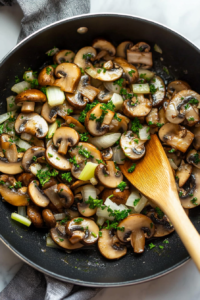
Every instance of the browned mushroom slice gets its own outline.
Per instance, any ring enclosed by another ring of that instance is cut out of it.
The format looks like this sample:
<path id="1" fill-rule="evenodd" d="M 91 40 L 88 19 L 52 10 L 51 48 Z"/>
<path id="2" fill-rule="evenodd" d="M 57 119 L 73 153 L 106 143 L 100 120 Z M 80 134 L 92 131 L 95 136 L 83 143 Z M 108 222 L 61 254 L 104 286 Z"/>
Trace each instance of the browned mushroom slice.
<path id="1" fill-rule="evenodd" d="M 72 94 L 70 93 L 66 93 L 66 99 L 68 100 L 69 104 L 75 108 L 82 110 L 84 109 L 88 101 L 87 98 L 83 97 L 80 91 L 76 90 L 76 92 Z"/>
<path id="2" fill-rule="evenodd" d="M 77 240 L 82 242 L 82 243 L 86 245 L 91 244 L 89 245 L 96 243 L 98 239 L 99 235 L 99 228 L 93 220 L 85 218 L 79 217 L 81 218 L 73 219 L 66 224 L 66 233 L 71 236 L 70 241 L 73 241 L 75 237 L 76 239 Z"/>
<path id="3" fill-rule="evenodd" d="M 65 209 L 66 214 L 70 219 L 77 218 L 80 216 L 79 212 L 76 206 L 72 206 L 72 207 Z"/>
<path id="4" fill-rule="evenodd" d="M 22 167 L 22 163 L 21 159 L 18 159 L 17 162 L 10 162 L 6 159 L 8 158 L 0 157 L 0 172 L 7 174 L 13 175 L 17 174 L 22 173 L 23 169 Z"/>
<path id="5" fill-rule="evenodd" d="M 82 203 L 78 203 L 77 206 L 79 212 L 82 216 L 86 217 L 90 217 L 94 215 L 96 213 L 97 209 L 98 208 L 93 208 L 93 209 L 88 206 L 90 205 L 84 202 Z"/>
<path id="6" fill-rule="evenodd" d="M 172 151 L 172 148 L 169 146 L 164 146 L 163 148 L 166 154 L 169 159 L 173 160 L 174 163 L 178 166 L 180 165 L 181 161 L 182 158 L 183 160 L 183 154 L 178 150 L 173 149 Z"/>
<path id="7" fill-rule="evenodd" d="M 42 190 L 44 190 L 50 188 L 52 186 L 56 185 L 58 182 L 56 178 L 55 177 L 51 177 L 48 182 L 44 183 L 43 187 L 42 185 Z"/>
<path id="8" fill-rule="evenodd" d="M 193 126 L 192 131 L 194 134 L 194 136 L 193 145 L 196 150 L 199 150 L 200 148 L 200 128 L 198 127 L 194 127 Z"/>
<path id="9" fill-rule="evenodd" d="M 75 53 L 73 51 L 69 50 L 63 50 L 59 51 L 55 54 L 53 58 L 54 62 L 54 64 L 68 63 L 72 63 L 75 56 Z"/>
<path id="10" fill-rule="evenodd" d="M 177 124 L 175 124 L 167 123 L 160 128 L 159 132 L 159 136 L 161 140 L 162 141 L 168 145 L 172 146 L 171 147 L 181 151 L 185 153 L 192 142 L 194 137 L 194 134 L 192 133 L 184 127 Z"/>
<path id="11" fill-rule="evenodd" d="M 122 134 L 120 141 L 120 144 L 122 149 L 124 153 L 129 159 L 133 160 L 137 160 L 144 156 L 145 152 L 145 147 L 144 145 L 145 141 L 140 140 L 137 135 L 136 135 L 131 131 L 127 131 L 126 133 Z"/>
<path id="12" fill-rule="evenodd" d="M 61 90 L 65 92 L 72 93 L 74 92 L 76 88 L 78 83 L 81 76 L 81 72 L 78 66 L 72 63 L 63 63 L 59 65 L 58 65 L 55 70 L 55 75 L 60 79 L 56 79 L 53 85 L 53 86 L 57 86 L 60 87 Z"/>
<path id="13" fill-rule="evenodd" d="M 118 79 L 122 76 L 123 72 L 123 70 L 120 66 L 115 63 L 112 69 L 108 70 L 101 68 L 95 68 L 91 63 L 88 68 L 85 69 L 85 72 L 93 78 L 103 81 L 114 81 Z"/>
<path id="14" fill-rule="evenodd" d="M 158 109 L 159 108 L 152 108 L 150 112 L 146 117 L 146 121 L 149 126 L 151 127 L 155 127 L 158 122 L 159 122 Z"/>
<path id="15" fill-rule="evenodd" d="M 101 108 L 102 104 L 98 104 L 88 112 L 85 119 L 85 126 L 89 132 L 91 134 L 94 136 L 99 136 L 103 135 L 108 132 L 109 128 L 109 126 L 113 118 L 115 113 L 109 110 L 108 109 L 106 115 L 103 110 Z"/>
<path id="16" fill-rule="evenodd" d="M 123 173 L 122 175 L 121 171 L 117 170 L 113 161 L 107 161 L 105 165 L 101 163 L 101 164 L 98 165 L 95 171 L 95 175 L 101 184 L 109 188 L 116 188 L 120 183 L 123 179 Z"/>
<path id="17" fill-rule="evenodd" d="M 110 147 L 108 148 L 107 148 L 101 151 L 102 156 L 103 160 L 111 160 L 113 156 L 113 151 L 111 147 Z"/>
<path id="18" fill-rule="evenodd" d="M 194 150 L 190 150 L 187 155 L 186 158 L 186 159 L 189 164 L 193 164 L 196 167 L 200 169 L 200 152 L 197 152 L 197 151 L 193 149 Z"/>
<path id="19" fill-rule="evenodd" d="M 127 58 L 128 62 L 139 65 L 140 67 L 140 65 L 145 69 L 147 69 L 153 66 L 152 53 L 151 51 L 150 53 L 150 47 L 147 43 L 141 42 L 138 43 L 129 49 L 127 49 Z"/>
<path id="20" fill-rule="evenodd" d="M 65 127 L 59 127 L 55 132 L 53 138 L 53 142 L 56 147 L 60 147 L 58 149 L 58 153 L 61 154 L 66 154 L 68 150 L 68 147 L 71 147 L 76 145 L 79 141 L 79 134 L 73 128 Z"/>
<path id="21" fill-rule="evenodd" d="M 172 224 L 170 222 L 167 216 L 165 214 L 162 218 L 158 218 L 158 216 L 156 212 L 152 209 L 152 211 L 148 212 L 147 215 L 152 221 L 154 224 L 155 228 L 154 237 L 162 237 L 168 235 L 173 232 L 174 232 L 174 228 Z"/>
<path id="22" fill-rule="evenodd" d="M 61 247 L 68 250 L 72 250 L 79 249 L 83 247 L 83 245 L 79 243 L 73 244 L 71 244 L 68 237 L 67 236 L 63 236 L 58 230 L 57 228 L 52 228 L 50 231 L 51 237 L 55 243 L 59 245 Z"/>
<path id="23" fill-rule="evenodd" d="M 175 80 L 177 81 L 173 81 L 168 84 L 167 89 L 168 93 L 172 95 L 173 94 L 175 94 L 183 90 L 187 90 L 191 88 L 190 87 L 188 83 L 184 81 L 180 80 Z"/>
<path id="24" fill-rule="evenodd" d="M 41 115 L 48 123 L 52 123 L 56 121 L 56 119 L 58 112 L 59 107 L 58 106 L 54 106 L 54 107 L 49 106 L 48 102 L 45 102 L 43 106 L 41 111 Z"/>
<path id="25" fill-rule="evenodd" d="M 78 181 L 74 182 L 71 186 L 71 189 L 74 190 L 88 183 L 90 183 L 89 179 L 88 181 L 76 180 Z"/>
<path id="26" fill-rule="evenodd" d="M 63 206 L 61 202 L 61 200 L 58 194 L 57 184 L 55 185 L 54 185 L 48 188 L 43 191 L 44 193 L 48 198 L 51 202 L 56 208 L 59 212 L 62 212 L 63 210 Z"/>
<path id="27" fill-rule="evenodd" d="M 119 190 L 121 189 L 115 188 L 117 189 L 105 189 L 103 190 L 101 198 L 103 198 L 104 203 L 109 196 L 110 198 L 110 200 L 118 205 L 122 204 L 126 204 L 127 201 L 130 194 L 131 193 L 129 189 L 124 189 L 124 191 Z M 111 195 L 113 197 L 110 197 Z"/>
<path id="28" fill-rule="evenodd" d="M 92 47 L 99 51 L 105 50 L 106 51 L 112 56 L 114 56 L 116 52 L 116 50 L 114 46 L 111 42 L 107 41 L 108 40 L 98 38 L 93 41 Z"/>
<path id="29" fill-rule="evenodd" d="M 48 125 L 46 121 L 39 115 L 35 113 L 30 113 L 26 114 L 24 113 L 22 114 L 23 113 L 19 114 L 15 122 L 15 131 L 19 134 L 23 133 L 27 133 L 33 135 L 34 135 L 38 138 L 43 138 L 47 135 L 48 129 Z"/>
<path id="30" fill-rule="evenodd" d="M 119 57 L 121 57 L 126 59 L 127 57 L 127 50 L 131 48 L 133 45 L 133 43 L 129 41 L 125 41 L 121 43 L 117 46 L 116 52 L 116 56 Z"/>
<path id="31" fill-rule="evenodd" d="M 150 218 L 141 214 L 134 214 L 130 215 L 119 223 L 118 227 L 124 227 L 124 231 L 117 230 L 117 235 L 120 241 L 122 242 L 126 242 L 130 241 L 135 253 L 141 253 L 144 251 L 145 241 L 145 237 L 150 238 L 154 235 L 155 227 Z"/>
<path id="32" fill-rule="evenodd" d="M 23 182 L 22 183 L 23 186 L 28 186 L 30 182 L 34 180 L 35 178 L 35 176 L 33 174 L 29 173 L 23 173 L 17 176 L 17 181 Z"/>
<path id="33" fill-rule="evenodd" d="M 29 142 L 32 146 L 35 145 L 33 146 L 44 147 L 45 145 L 45 144 L 43 140 L 39 139 L 34 136 L 32 136 L 30 141 Z"/>
<path id="34" fill-rule="evenodd" d="M 169 104 L 166 109 L 166 118 L 167 118 L 169 122 L 176 124 L 183 122 L 185 118 L 186 118 L 189 122 L 191 117 L 194 119 L 190 120 L 193 122 L 188 125 L 193 125 L 199 121 L 199 117 L 197 111 L 196 113 L 195 108 L 199 108 L 200 106 L 200 95 L 197 93 L 191 90 L 184 90 L 179 92 L 178 92 L 171 100 Z"/>
<path id="35" fill-rule="evenodd" d="M 22 166 L 25 172 L 30 172 L 30 168 L 31 164 L 35 163 L 39 157 L 40 158 L 45 157 L 45 148 L 41 147 L 32 146 L 34 147 L 29 148 L 25 153 L 22 159 Z"/>
<path id="36" fill-rule="evenodd" d="M 164 82 L 162 78 L 158 76 L 154 76 L 152 80 L 151 79 L 150 83 L 152 87 L 152 84 L 156 92 L 152 93 L 152 106 L 155 107 L 160 106 L 164 100 L 165 94 L 165 86 Z"/>
<path id="37" fill-rule="evenodd" d="M 121 243 L 115 234 L 114 236 L 111 230 L 103 229 L 100 231 L 102 232 L 101 236 L 98 241 L 98 248 L 102 255 L 108 259 L 118 259 L 127 254 L 127 250 L 126 246 Z"/>
<path id="38" fill-rule="evenodd" d="M 85 127 L 77 120 L 71 116 L 66 116 L 65 119 L 65 123 L 62 124 L 61 127 L 70 127 L 75 128 L 73 129 L 80 133 L 85 133 L 86 131 Z"/>
<path id="39" fill-rule="evenodd" d="M 49 202 L 50 202 L 46 195 L 44 193 L 39 187 L 39 182 L 35 180 L 33 180 L 28 186 L 28 193 L 31 199 L 36 205 L 40 207 L 44 207 L 48 206 Z"/>
<path id="40" fill-rule="evenodd" d="M 13 163 L 17 162 L 18 158 L 18 153 L 17 148 L 15 144 L 13 144 L 13 140 L 10 135 L 6 134 L 2 134 L 0 137 L 0 144 L 5 156 L 8 160 L 9 162 Z"/>
<path id="41" fill-rule="evenodd" d="M 77 146 L 71 149 L 69 153 L 71 157 L 74 157 L 75 155 L 76 161 L 77 163 L 82 162 L 88 161 L 90 162 L 97 163 L 97 161 L 102 159 L 102 157 L 101 153 L 96 147 L 89 143 L 79 142 Z"/>
<path id="42" fill-rule="evenodd" d="M 100 91 L 98 95 L 97 96 L 97 100 L 98 98 L 99 102 L 104 103 L 108 103 L 106 102 L 110 101 L 111 98 L 113 94 L 113 92 L 111 92 L 105 89 L 104 85 L 101 85 L 99 88 Z"/>
<path id="43" fill-rule="evenodd" d="M 14 206 L 28 206 L 29 204 L 29 195 L 25 192 L 24 192 L 20 189 L 18 190 L 14 188 L 11 189 L 5 185 L 0 184 L 0 193 L 3 199 L 7 202 Z"/>
<path id="44" fill-rule="evenodd" d="M 89 76 L 85 74 L 86 75 L 81 76 L 81 78 L 78 85 L 77 90 L 84 96 L 89 99 L 90 102 L 93 102 L 100 90 L 98 88 L 94 87 L 90 84 L 90 80 Z"/>
<path id="45" fill-rule="evenodd" d="M 71 207 L 74 202 L 74 196 L 70 188 L 65 185 L 66 184 L 61 183 L 57 185 L 58 194 L 60 198 L 60 202 L 62 203 L 63 207 L 67 208 Z"/>
<path id="46" fill-rule="evenodd" d="M 27 207 L 27 215 L 33 224 L 36 228 L 42 228 L 43 226 L 43 220 L 42 215 L 40 211 L 40 208 L 39 207 L 32 204 L 31 205 Z"/>
<path id="47" fill-rule="evenodd" d="M 56 220 L 53 214 L 50 209 L 44 209 L 42 212 L 42 216 L 47 227 L 54 228 L 56 225 Z"/>
<path id="48" fill-rule="evenodd" d="M 118 57 L 114 59 L 115 62 L 122 67 L 124 72 L 123 77 L 129 84 L 136 82 L 138 80 L 139 76 L 138 72 L 136 67 L 131 64 L 127 62 L 127 60 L 123 58 Z"/>
<path id="49" fill-rule="evenodd" d="M 74 59 L 74 63 L 80 68 L 83 68 L 81 69 L 85 70 L 85 68 L 89 66 L 89 60 L 96 57 L 96 50 L 92 47 L 88 46 L 88 47 L 81 48 L 77 53 Z"/>
<path id="50" fill-rule="evenodd" d="M 159 108 L 158 114 L 159 118 L 159 122 L 160 124 L 164 124 L 168 123 L 168 121 L 165 116 L 165 111 L 163 107 L 160 109 Z"/>
<path id="51" fill-rule="evenodd" d="M 116 114 L 117 118 L 113 118 L 109 127 L 109 134 L 110 132 L 117 133 L 122 133 L 126 131 L 127 131 L 128 127 L 128 124 L 130 120 L 126 117 L 125 116 L 118 113 Z"/>
<path id="52" fill-rule="evenodd" d="M 47 99 L 45 95 L 45 94 L 38 90 L 34 89 L 29 89 L 31 90 L 27 90 L 20 93 L 15 97 L 15 102 L 18 106 L 22 106 L 21 111 L 25 113 L 34 112 L 35 102 L 45 102 Z"/>
<path id="53" fill-rule="evenodd" d="M 136 117 L 142 117 L 148 115 L 151 110 L 152 106 L 152 105 L 149 99 L 145 98 L 142 94 L 138 94 L 138 95 L 129 100 L 125 100 L 123 104 L 123 111 L 125 115 L 131 118 Z"/>
<path id="54" fill-rule="evenodd" d="M 71 165 L 68 159 L 62 155 L 58 153 L 57 149 L 52 145 L 49 145 L 47 149 L 46 150 L 46 154 L 45 152 L 47 162 L 54 167 L 59 170 L 67 171 L 71 169 Z"/>
<path id="55" fill-rule="evenodd" d="M 192 172 L 192 165 L 186 164 L 185 163 L 183 160 L 180 166 L 176 171 L 176 177 L 178 181 L 179 187 L 182 187 L 186 182 L 189 178 Z"/>
<path id="56" fill-rule="evenodd" d="M 43 70 L 39 73 L 38 78 L 38 84 L 41 86 L 49 86 L 53 85 L 55 81 L 54 74 L 54 68 L 50 65 L 42 69 Z"/>

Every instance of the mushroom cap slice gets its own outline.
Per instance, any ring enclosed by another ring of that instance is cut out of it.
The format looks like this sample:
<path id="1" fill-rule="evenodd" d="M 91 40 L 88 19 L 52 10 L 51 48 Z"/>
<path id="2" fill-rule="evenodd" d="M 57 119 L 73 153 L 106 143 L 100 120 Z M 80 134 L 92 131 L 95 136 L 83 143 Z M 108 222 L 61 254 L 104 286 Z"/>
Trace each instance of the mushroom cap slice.
<path id="1" fill-rule="evenodd" d="M 155 227 L 150 218 L 141 214 L 131 214 L 126 218 L 119 223 L 117 227 L 124 227 L 124 231 L 117 230 L 117 235 L 120 241 L 125 243 L 126 242 L 131 241 L 131 244 L 134 249 L 134 252 L 139 253 L 143 252 L 144 251 L 145 241 L 145 237 L 150 238 L 154 235 Z"/>
<path id="2" fill-rule="evenodd" d="M 85 127 L 77 120 L 71 116 L 66 116 L 65 119 L 65 123 L 62 124 L 61 127 L 72 127 L 69 125 L 73 124 L 74 126 L 73 125 L 74 130 L 75 130 L 80 133 L 85 133 L 86 131 Z"/>
<path id="3" fill-rule="evenodd" d="M 125 116 L 118 113 L 116 113 L 118 119 L 114 118 L 112 120 L 109 127 L 109 133 L 116 133 L 120 132 L 118 133 L 123 133 L 123 132 L 127 131 L 128 128 L 128 124 L 130 120 L 126 117 Z M 121 121 L 118 120 L 121 119 Z"/>
<path id="4" fill-rule="evenodd" d="M 199 150 L 200 148 L 200 129 L 199 127 L 195 127 L 193 128 L 192 129 L 193 134 L 194 132 L 194 136 L 193 145 L 196 150 Z"/>
<path id="5" fill-rule="evenodd" d="M 183 163 L 182 163 L 178 169 L 176 171 L 176 177 L 178 177 L 178 181 L 179 187 L 181 187 L 186 183 L 190 176 L 192 172 L 192 165 L 187 164 Z"/>
<path id="6" fill-rule="evenodd" d="M 158 76 L 154 76 L 152 80 L 151 79 L 150 84 L 154 85 L 155 89 L 156 89 L 155 93 L 152 93 L 152 101 L 153 99 L 152 106 L 155 107 L 160 106 L 164 100 L 165 96 L 165 86 L 164 82 L 162 78 Z"/>
<path id="7" fill-rule="evenodd" d="M 89 204 L 82 202 L 84 203 L 78 203 L 77 206 L 79 212 L 82 216 L 86 217 L 90 217 L 94 215 L 96 213 L 97 209 L 98 208 L 91 209 L 89 206 Z"/>
<path id="8" fill-rule="evenodd" d="M 137 160 L 144 156 L 145 152 L 145 148 L 144 143 L 146 142 L 141 140 L 137 137 L 138 136 L 131 131 L 127 131 L 127 132 L 122 134 L 120 141 L 120 145 L 124 153 L 129 159 L 133 160 Z"/>
<path id="9" fill-rule="evenodd" d="M 102 236 L 99 238 L 98 243 L 98 248 L 102 255 L 108 259 L 118 259 L 127 254 L 127 249 L 125 245 L 121 244 L 119 240 L 116 236 L 117 235 L 113 235 L 111 230 L 103 229 L 100 231 L 102 232 Z"/>
<path id="10" fill-rule="evenodd" d="M 150 211 L 147 215 L 152 221 L 154 224 L 155 228 L 154 237 L 162 237 L 168 235 L 173 232 L 175 230 L 173 226 L 170 222 L 167 216 L 165 214 L 162 219 L 159 219 L 154 211 Z"/>
<path id="11" fill-rule="evenodd" d="M 186 82 L 181 80 L 177 80 L 170 82 L 167 87 L 167 92 L 170 94 L 175 94 L 183 90 L 187 90 L 190 89 L 190 85 Z"/>
<path id="12" fill-rule="evenodd" d="M 75 53 L 73 51 L 69 50 L 63 50 L 56 52 L 53 58 L 55 64 L 68 63 L 72 63 L 75 56 Z"/>
<path id="13" fill-rule="evenodd" d="M 144 95 L 140 94 L 139 94 L 131 99 L 125 100 L 123 103 L 123 111 L 125 115 L 131 118 L 138 117 L 143 117 L 149 114 L 151 110 L 152 106 L 152 104 L 149 99 L 145 98 Z"/>
<path id="14" fill-rule="evenodd" d="M 62 183 L 61 183 L 57 185 L 58 194 L 60 198 L 60 202 L 62 203 L 63 207 L 67 208 L 71 207 L 74 202 L 74 196 L 70 188 L 64 184 Z"/>
<path id="15" fill-rule="evenodd" d="M 63 204 L 61 202 L 60 198 L 58 194 L 57 184 L 54 185 L 48 188 L 43 191 L 44 193 L 49 199 L 54 206 L 59 212 L 63 212 Z"/>
<path id="16" fill-rule="evenodd" d="M 36 113 L 30 113 L 26 114 L 24 113 L 22 114 L 23 113 L 19 114 L 15 122 L 15 131 L 19 134 L 23 133 L 27 133 L 33 135 L 34 135 L 38 138 L 43 138 L 47 135 L 48 129 L 48 125 L 46 121 L 39 115 Z"/>
<path id="17" fill-rule="evenodd" d="M 56 119 L 58 112 L 59 106 L 55 106 L 53 107 L 49 106 L 48 102 L 47 102 L 42 106 L 41 115 L 48 123 L 52 123 L 56 121 Z"/>
<path id="18" fill-rule="evenodd" d="M 123 72 L 123 71 L 122 67 L 121 67 L 115 63 L 112 69 L 108 70 L 101 68 L 95 68 L 91 63 L 87 69 L 85 69 L 85 72 L 93 78 L 96 79 L 103 81 L 114 81 L 118 79 L 122 76 Z"/>
<path id="19" fill-rule="evenodd" d="M 54 68 L 50 65 L 42 69 L 43 70 L 39 73 L 38 78 L 38 84 L 41 86 L 49 86 L 53 85 L 55 81 L 54 74 Z"/>
<path id="20" fill-rule="evenodd" d="M 113 44 L 110 42 L 104 39 L 98 38 L 93 41 L 92 47 L 96 49 L 97 50 L 101 51 L 104 50 L 108 52 L 112 56 L 114 56 L 116 52 L 116 50 Z"/>
<path id="21" fill-rule="evenodd" d="M 9 162 L 7 158 L 4 158 L 0 157 L 0 172 L 7 174 L 13 175 L 18 174 L 23 172 L 22 164 L 22 160 L 20 159 L 19 158 L 17 162 Z"/>
<path id="22" fill-rule="evenodd" d="M 143 65 L 141 66 L 145 69 L 147 69 L 153 66 L 152 52 L 138 52 L 127 49 L 127 61 L 132 64 Z"/>
<path id="23" fill-rule="evenodd" d="M 182 206 L 187 209 L 190 209 L 200 205 L 200 169 L 193 167 L 191 176 L 190 177 L 183 187 L 179 190 L 182 192 L 182 196 L 180 192 L 179 191 L 179 195 L 181 202 Z"/>
<path id="24" fill-rule="evenodd" d="M 44 209 L 42 212 L 42 216 L 47 227 L 54 228 L 56 225 L 56 220 L 53 214 L 50 209 L 46 208 L 48 209 Z"/>
<path id="25" fill-rule="evenodd" d="M 46 95 L 42 92 L 40 90 L 34 89 L 31 89 L 24 91 L 18 94 L 15 98 L 15 103 L 19 106 L 20 106 L 25 102 L 46 102 L 47 100 Z"/>
<path id="26" fill-rule="evenodd" d="M 88 68 L 89 63 L 89 59 L 97 57 L 96 56 L 96 50 L 92 47 L 88 46 L 80 49 L 77 53 L 74 59 L 74 62 L 78 67 L 83 69 L 84 71 L 87 66 Z"/>
<path id="27" fill-rule="evenodd" d="M 0 187 L 0 193 L 3 199 L 7 202 L 14 206 L 28 206 L 29 204 L 28 198 L 29 200 L 29 195 L 26 193 L 22 193 L 22 191 L 14 189 L 14 188 L 11 189 L 6 186 L 5 186 L 1 184 Z"/>
<path id="28" fill-rule="evenodd" d="M 83 244 L 87 245 L 90 244 L 90 245 L 96 243 L 99 237 L 99 228 L 95 222 L 93 220 L 80 217 L 82 218 L 75 219 L 75 218 L 68 222 L 67 221 L 66 228 L 66 233 L 72 237 L 74 235 L 78 237 L 79 236 L 80 236 L 80 240 Z M 83 234 L 80 235 L 80 233 L 85 233 Z"/>
<path id="29" fill-rule="evenodd" d="M 110 200 L 118 205 L 123 204 L 125 205 L 129 197 L 130 193 L 131 193 L 129 189 L 124 189 L 124 191 L 119 190 L 121 189 L 115 188 L 117 189 L 105 189 L 103 190 L 101 198 L 102 198 L 104 202 L 105 202 L 108 197 L 112 195 L 113 195 L 110 199 Z"/>
<path id="30" fill-rule="evenodd" d="M 110 147 L 108 148 L 107 148 L 101 151 L 102 156 L 103 160 L 111 160 L 113 156 L 113 151 L 111 147 Z"/>
<path id="31" fill-rule="evenodd" d="M 87 181 L 78 180 L 74 182 L 71 186 L 71 188 L 73 191 L 78 188 L 91 182 L 89 180 Z"/>
<path id="32" fill-rule="evenodd" d="M 83 142 L 79 142 L 77 146 L 76 147 L 71 149 L 69 153 L 71 157 L 74 157 L 75 155 L 77 163 L 88 161 L 89 162 L 97 163 L 97 160 L 101 160 L 102 158 L 101 152 L 94 146 L 92 144 Z M 85 155 L 83 154 L 84 152 L 85 154 Z"/>
<path id="33" fill-rule="evenodd" d="M 125 41 L 121 43 L 117 46 L 116 51 L 116 55 L 117 57 L 121 57 L 126 59 L 127 57 L 127 49 L 131 48 L 133 45 L 134 44 L 130 41 Z"/>
<path id="34" fill-rule="evenodd" d="M 118 57 L 114 59 L 114 63 L 115 62 L 123 68 L 124 74 L 123 79 L 125 76 L 126 82 L 127 80 L 129 84 L 136 82 L 138 80 L 139 76 L 138 72 L 136 67 L 131 64 L 127 62 L 127 60 L 123 58 Z"/>
<path id="35" fill-rule="evenodd" d="M 31 181 L 35 180 L 35 176 L 31 173 L 21 173 L 23 174 L 19 174 L 17 177 L 17 181 L 21 181 L 23 186 L 28 186 Z"/>
<path id="36" fill-rule="evenodd" d="M 93 102 L 96 97 L 100 91 L 99 89 L 90 85 L 90 77 L 86 74 L 82 76 L 81 77 L 81 78 L 78 85 L 77 90 L 85 97 L 91 102 Z"/>
<path id="37" fill-rule="evenodd" d="M 33 180 L 28 186 L 28 193 L 31 199 L 37 206 L 42 207 L 47 207 L 50 202 L 50 201 L 44 193 L 39 187 L 39 182 L 35 180 Z"/>
<path id="38" fill-rule="evenodd" d="M 60 147 L 58 149 L 58 153 L 62 154 L 66 154 L 69 146 L 70 147 L 75 146 L 79 141 L 79 135 L 75 129 L 68 127 L 59 127 L 55 132 L 53 138 L 53 142 L 56 147 Z"/>
<path id="39" fill-rule="evenodd" d="M 81 72 L 79 68 L 76 64 L 70 63 L 63 63 L 59 65 L 58 65 L 55 70 L 55 75 L 60 79 L 56 79 L 53 85 L 53 86 L 57 86 L 60 87 L 61 90 L 65 92 L 72 93 L 74 92 L 76 88 L 78 83 L 81 76 Z"/>
<path id="40" fill-rule="evenodd" d="M 48 163 L 54 167 L 59 170 L 67 171 L 71 169 L 71 165 L 68 159 L 62 155 L 58 153 L 57 149 L 52 145 L 49 145 L 46 150 L 46 159 Z"/>
<path id="41" fill-rule="evenodd" d="M 152 108 L 150 112 L 146 117 L 146 121 L 149 126 L 152 127 L 156 127 L 157 123 L 159 123 L 159 121 L 158 108 Z M 162 124 L 161 121 L 160 123 Z"/>
<path id="42" fill-rule="evenodd" d="M 68 250 L 72 250 L 79 249 L 83 247 L 83 245 L 79 243 L 73 244 L 71 244 L 68 237 L 67 236 L 63 236 L 58 230 L 58 228 L 52 228 L 50 231 L 51 237 L 55 243 L 59 245 L 61 247 Z"/>
<path id="43" fill-rule="evenodd" d="M 194 134 L 192 133 L 184 127 L 177 124 L 167 123 L 160 128 L 159 133 L 159 137 L 161 140 L 162 141 L 168 145 L 172 146 L 171 147 L 181 151 L 181 152 L 185 153 L 192 142 L 194 137 Z"/>
<path id="44" fill-rule="evenodd" d="M 108 132 L 109 128 L 109 126 L 113 118 L 115 113 L 110 110 L 107 110 L 107 113 L 104 115 L 102 110 L 101 108 L 102 104 L 98 104 L 94 107 L 88 112 L 87 113 L 85 120 L 85 127 L 87 128 L 88 132 L 94 136 L 101 136 Z M 92 116 L 90 115 L 94 115 L 95 119 L 90 117 Z M 104 116 L 104 117 L 102 121 L 100 116 Z M 98 120 L 99 118 L 99 122 Z"/>
<path id="45" fill-rule="evenodd" d="M 99 88 L 100 91 L 98 95 L 97 96 L 97 100 L 98 98 L 99 102 L 104 103 L 108 103 L 106 102 L 110 101 L 111 97 L 113 96 L 113 92 L 111 92 L 105 89 L 104 85 L 101 85 Z"/>
<path id="46" fill-rule="evenodd" d="M 84 109 L 88 101 L 87 102 L 87 98 L 83 97 L 80 91 L 76 90 L 76 92 L 72 94 L 70 93 L 66 93 L 66 98 L 70 105 L 74 107 L 75 108 L 82 110 Z"/>
<path id="47" fill-rule="evenodd" d="M 193 164 L 196 167 L 200 169 L 200 162 L 199 157 L 200 153 L 193 149 L 194 150 L 190 150 L 187 155 L 186 158 L 186 159 L 189 164 Z"/>
<path id="48" fill-rule="evenodd" d="M 22 166 L 25 172 L 30 172 L 30 168 L 31 164 L 35 163 L 37 158 L 45 157 L 45 148 L 41 147 L 34 146 L 30 148 L 24 153 L 24 155 L 22 159 Z M 34 160 L 33 158 L 34 156 Z"/>
<path id="49" fill-rule="evenodd" d="M 95 171 L 95 175 L 101 184 L 109 188 L 116 188 L 120 183 L 123 179 L 123 175 L 121 171 L 117 170 L 113 161 L 108 161 L 107 160 L 106 165 L 102 164 L 102 163 L 98 165 Z"/>
<path id="50" fill-rule="evenodd" d="M 0 139 L 0 143 L 1 147 L 4 152 L 5 158 L 7 158 L 9 162 L 13 163 L 17 162 L 18 158 L 18 153 L 17 148 L 15 144 L 13 144 L 13 141 L 11 137 L 7 134 L 1 134 Z"/>
<path id="51" fill-rule="evenodd" d="M 43 220 L 41 212 L 39 207 L 31 204 L 27 208 L 27 215 L 33 224 L 36 228 L 42 228 L 44 224 L 43 225 Z"/>

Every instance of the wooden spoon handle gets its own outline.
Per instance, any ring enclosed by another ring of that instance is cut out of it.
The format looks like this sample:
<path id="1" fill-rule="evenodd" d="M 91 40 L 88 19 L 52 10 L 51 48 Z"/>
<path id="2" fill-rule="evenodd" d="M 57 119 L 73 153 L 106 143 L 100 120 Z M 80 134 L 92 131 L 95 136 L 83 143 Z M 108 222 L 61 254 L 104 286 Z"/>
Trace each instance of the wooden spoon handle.
<path id="1" fill-rule="evenodd" d="M 174 201 L 165 206 L 163 209 L 169 218 L 173 225 L 176 231 L 180 237 L 183 243 L 197 267 L 200 272 L 200 236 L 196 229 L 186 214 L 183 208 L 180 203 L 179 199 L 176 200 L 178 201 Z"/>

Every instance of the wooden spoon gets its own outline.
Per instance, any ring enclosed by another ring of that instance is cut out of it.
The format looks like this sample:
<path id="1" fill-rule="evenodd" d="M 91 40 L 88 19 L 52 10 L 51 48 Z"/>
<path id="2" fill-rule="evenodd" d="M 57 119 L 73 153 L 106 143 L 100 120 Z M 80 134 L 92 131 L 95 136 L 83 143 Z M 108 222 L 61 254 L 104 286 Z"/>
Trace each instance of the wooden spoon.
<path id="1" fill-rule="evenodd" d="M 163 148 L 157 136 L 152 134 L 151 139 L 147 144 L 145 157 L 137 163 L 136 170 L 132 173 L 128 173 L 127 169 L 132 166 L 133 162 L 127 160 L 124 165 L 120 165 L 120 169 L 127 179 L 143 194 L 154 202 L 158 206 L 162 209 L 169 218 L 182 241 L 200 272 L 200 236 L 199 234 L 187 216 L 182 206 L 181 205 L 177 190 L 173 173 L 170 164 Z"/>

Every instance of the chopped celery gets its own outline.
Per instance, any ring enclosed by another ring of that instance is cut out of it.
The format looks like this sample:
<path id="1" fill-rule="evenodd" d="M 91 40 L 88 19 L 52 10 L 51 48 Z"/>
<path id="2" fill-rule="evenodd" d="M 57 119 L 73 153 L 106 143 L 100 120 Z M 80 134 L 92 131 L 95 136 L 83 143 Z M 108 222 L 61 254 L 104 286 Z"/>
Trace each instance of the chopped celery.
<path id="1" fill-rule="evenodd" d="M 22 216 L 17 213 L 12 213 L 11 215 L 11 219 L 12 219 L 28 227 L 31 225 L 31 221 L 27 218 Z"/>
<path id="2" fill-rule="evenodd" d="M 46 93 L 48 101 L 48 104 L 53 107 L 54 106 L 60 105 L 63 104 L 63 103 L 65 99 L 65 95 L 63 91 L 58 87 L 47 87 L 46 89 Z"/>
<path id="3" fill-rule="evenodd" d="M 55 132 L 58 127 L 58 124 L 55 120 L 55 122 L 49 125 L 48 133 L 47 136 L 49 139 L 52 138 Z"/>
<path id="4" fill-rule="evenodd" d="M 95 170 L 98 165 L 98 164 L 90 162 L 88 162 L 85 166 L 81 173 L 79 177 L 79 180 L 83 180 L 85 181 L 89 180 L 94 177 L 95 177 L 94 172 L 95 174 Z"/>
<path id="5" fill-rule="evenodd" d="M 132 85 L 133 91 L 133 93 L 138 94 L 146 94 L 150 93 L 150 88 L 148 83 L 144 83 L 146 84 L 134 84 Z"/>

